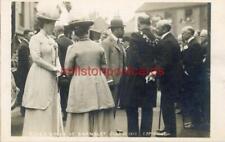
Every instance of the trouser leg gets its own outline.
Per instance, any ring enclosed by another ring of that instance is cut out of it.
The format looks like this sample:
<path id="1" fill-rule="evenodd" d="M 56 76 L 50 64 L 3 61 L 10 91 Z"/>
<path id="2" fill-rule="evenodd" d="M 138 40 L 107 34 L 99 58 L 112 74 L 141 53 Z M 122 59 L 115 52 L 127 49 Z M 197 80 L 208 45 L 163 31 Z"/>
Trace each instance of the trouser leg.
<path id="1" fill-rule="evenodd" d="M 141 127 L 140 132 L 141 136 L 145 137 L 149 137 L 151 136 L 152 124 L 152 120 L 153 112 L 152 107 L 150 108 L 142 108 L 142 112 L 141 123 Z"/>
<path id="2" fill-rule="evenodd" d="M 191 102 L 190 100 L 191 106 L 191 114 L 192 122 L 195 126 L 200 124 L 201 122 L 201 117 L 202 119 L 201 114 L 201 106 L 200 106 L 201 104 L 199 96 L 197 93 L 193 93 L 192 95 L 193 95 Z"/>
<path id="3" fill-rule="evenodd" d="M 67 114 L 66 116 L 67 112 L 66 114 L 66 109 L 67 105 L 68 97 L 69 86 L 64 86 L 60 87 L 60 93 L 61 101 L 60 99 L 61 103 L 61 107 L 63 114 L 63 118 L 65 121 Z"/>
<path id="4" fill-rule="evenodd" d="M 174 99 L 172 96 L 174 94 L 170 94 L 167 90 L 163 90 L 162 92 L 161 101 L 162 101 L 161 104 L 162 114 L 164 122 L 166 132 L 172 133 L 171 134 L 171 136 L 175 137 L 176 135 L 176 118 L 175 114 Z"/>
<path id="5" fill-rule="evenodd" d="M 114 119 L 115 117 L 118 104 L 118 94 L 117 96 L 118 85 L 115 85 L 115 86 L 111 88 L 111 92 L 114 100 L 115 106 L 113 110 L 114 115 Z"/>
<path id="6" fill-rule="evenodd" d="M 22 101 L 24 92 L 24 88 L 21 87 L 20 89 L 20 93 L 19 91 L 17 101 L 20 106 L 20 112 L 23 117 L 25 116 L 25 109 L 22 105 Z"/>
<path id="7" fill-rule="evenodd" d="M 126 111 L 127 115 L 128 129 L 128 137 L 137 137 L 139 133 L 138 118 L 138 108 L 127 108 Z"/>
<path id="8" fill-rule="evenodd" d="M 182 109 L 183 113 L 184 123 L 191 121 L 190 119 L 191 115 L 190 113 L 192 105 L 191 103 L 193 95 L 192 94 L 193 90 L 192 89 L 193 87 L 189 85 L 191 84 L 188 77 L 186 76 L 184 76 L 183 81 L 183 91 L 181 97 L 182 95 Z"/>

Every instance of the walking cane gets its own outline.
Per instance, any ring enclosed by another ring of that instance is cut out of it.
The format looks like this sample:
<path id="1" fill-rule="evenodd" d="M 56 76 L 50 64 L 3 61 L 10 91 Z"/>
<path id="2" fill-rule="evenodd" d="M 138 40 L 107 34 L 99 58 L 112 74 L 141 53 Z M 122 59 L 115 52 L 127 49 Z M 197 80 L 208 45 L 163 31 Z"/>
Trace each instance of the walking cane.
<path id="1" fill-rule="evenodd" d="M 61 135 L 60 134 L 61 131 L 62 135 L 64 135 L 63 123 L 62 116 L 60 101 L 60 97 L 59 90 L 58 88 L 57 95 L 57 105 L 56 103 L 57 107 L 57 120 L 58 118 L 57 123 L 57 134 Z M 58 83 L 58 76 L 57 78 L 57 85 Z"/>
<path id="2" fill-rule="evenodd" d="M 159 120 L 158 127 L 158 131 L 160 131 L 161 123 L 161 112 L 162 114 L 161 110 L 162 112 L 161 105 L 161 95 L 160 97 L 160 104 L 159 109 L 160 107 L 159 116 Z"/>
<path id="3" fill-rule="evenodd" d="M 63 135 L 66 134 L 64 132 L 63 121 L 62 116 L 61 105 L 60 101 L 61 103 L 60 99 L 61 100 L 59 92 L 59 88 L 58 90 L 58 102 L 57 100 L 58 104 L 58 106 L 59 110 L 58 108 L 59 116 L 60 119 L 59 120 L 60 124 L 59 122 L 60 125 L 59 125 L 61 129 L 62 130 L 60 130 Z M 57 82 L 58 82 L 58 81 L 57 80 Z"/>

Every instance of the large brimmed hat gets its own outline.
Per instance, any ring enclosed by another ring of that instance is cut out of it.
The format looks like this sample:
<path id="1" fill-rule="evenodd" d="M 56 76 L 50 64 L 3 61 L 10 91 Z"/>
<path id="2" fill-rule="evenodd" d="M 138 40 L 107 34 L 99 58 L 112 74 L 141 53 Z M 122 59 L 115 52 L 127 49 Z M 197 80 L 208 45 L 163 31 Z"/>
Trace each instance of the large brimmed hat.
<path id="1" fill-rule="evenodd" d="M 37 9 L 37 16 L 36 14 L 37 18 L 53 21 L 57 21 L 59 19 L 61 11 L 60 10 L 59 6 L 55 4 L 51 5 L 45 3 L 47 2 L 43 3 L 45 2 L 40 2 L 39 4 L 38 2 Z"/>
<path id="2" fill-rule="evenodd" d="M 68 23 L 70 28 L 72 28 L 80 26 L 85 26 L 89 27 L 93 25 L 94 23 L 94 21 L 89 18 L 88 17 L 88 16 L 81 12 L 77 11 L 75 11 L 71 10 L 69 14 L 69 16 L 70 18 Z"/>
<path id="3" fill-rule="evenodd" d="M 120 19 L 112 19 L 110 23 L 109 29 L 110 28 L 116 28 L 123 27 L 126 25 L 124 25 L 122 20 Z"/>
<path id="4" fill-rule="evenodd" d="M 90 25 L 91 27 L 94 23 L 95 22 L 89 19 L 75 19 L 70 22 L 69 23 L 70 28 L 71 27 L 84 26 L 90 27 Z"/>

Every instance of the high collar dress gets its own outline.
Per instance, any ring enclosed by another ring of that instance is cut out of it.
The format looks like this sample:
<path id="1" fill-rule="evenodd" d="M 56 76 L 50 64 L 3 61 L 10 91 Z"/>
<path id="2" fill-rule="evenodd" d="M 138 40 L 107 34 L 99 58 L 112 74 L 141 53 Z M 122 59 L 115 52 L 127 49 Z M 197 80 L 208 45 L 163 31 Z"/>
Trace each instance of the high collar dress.
<path id="1" fill-rule="evenodd" d="M 44 30 L 41 30 L 40 32 L 32 37 L 29 44 L 30 51 L 33 63 L 28 74 L 25 86 L 23 99 L 22 104 L 25 108 L 25 114 L 23 132 L 23 136 L 51 136 L 56 135 L 63 131 L 61 114 L 60 105 L 60 99 L 58 94 L 57 75 L 54 70 L 59 69 L 60 67 L 58 56 L 57 44 L 51 37 L 46 34 Z"/>

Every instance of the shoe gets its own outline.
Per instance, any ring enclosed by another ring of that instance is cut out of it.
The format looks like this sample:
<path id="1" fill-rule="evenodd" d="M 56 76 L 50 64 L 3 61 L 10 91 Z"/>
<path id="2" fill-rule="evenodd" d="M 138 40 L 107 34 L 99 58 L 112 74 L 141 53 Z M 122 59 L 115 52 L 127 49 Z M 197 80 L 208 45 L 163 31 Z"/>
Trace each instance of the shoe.
<path id="1" fill-rule="evenodd" d="M 192 129 L 196 127 L 191 123 L 193 122 L 187 122 L 185 123 L 184 124 L 184 128 L 187 129 Z"/>
<path id="2" fill-rule="evenodd" d="M 157 137 L 172 137 L 172 134 L 168 132 L 165 131 L 161 133 L 157 133 L 156 136 Z"/>
<path id="3" fill-rule="evenodd" d="M 163 130 L 158 130 L 155 132 L 160 133 L 165 132 L 164 128 Z"/>
<path id="4" fill-rule="evenodd" d="M 123 130 L 116 129 L 116 131 L 118 134 L 122 134 L 123 132 Z"/>
<path id="5" fill-rule="evenodd" d="M 182 110 L 176 110 L 176 114 L 182 114 Z"/>

